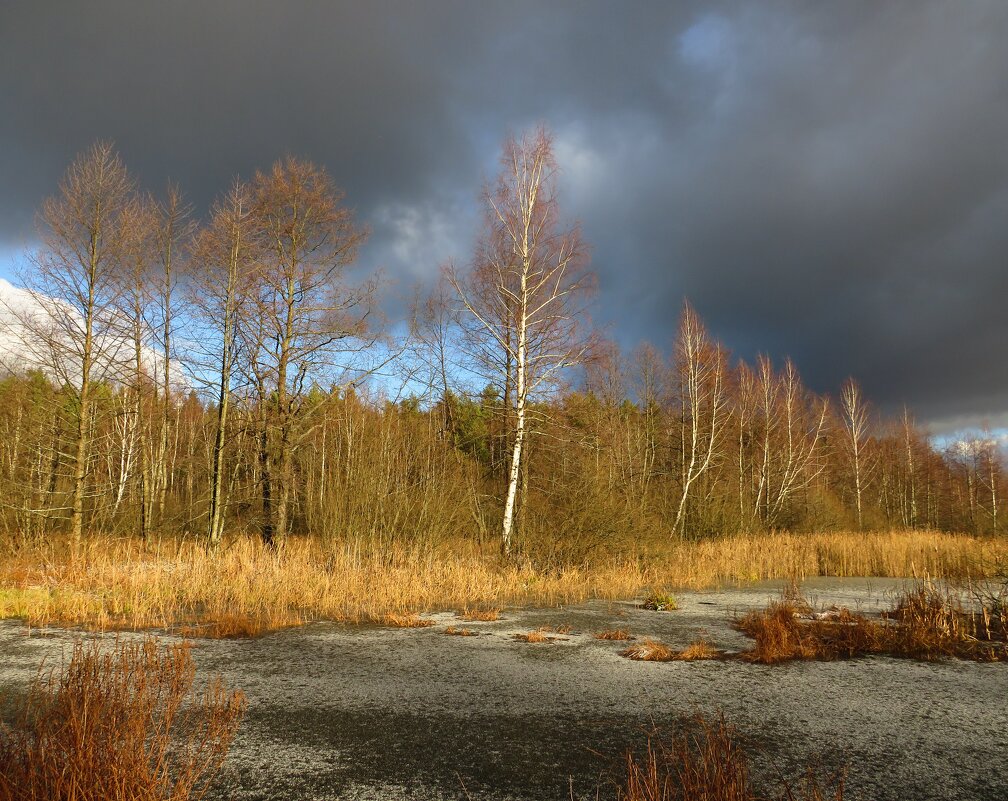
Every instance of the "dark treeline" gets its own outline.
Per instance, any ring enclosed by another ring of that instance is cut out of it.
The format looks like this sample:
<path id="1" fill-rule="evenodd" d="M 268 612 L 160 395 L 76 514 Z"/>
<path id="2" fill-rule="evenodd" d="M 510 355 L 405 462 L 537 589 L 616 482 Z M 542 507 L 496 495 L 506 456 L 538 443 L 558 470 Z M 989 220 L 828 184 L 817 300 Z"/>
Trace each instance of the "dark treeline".
<path id="1" fill-rule="evenodd" d="M 440 543 L 466 538 L 535 557 L 582 559 L 599 550 L 639 550 L 640 545 L 750 531 L 912 528 L 997 533 L 1003 476 L 998 443 L 989 435 L 964 438 L 940 449 L 907 411 L 892 421 L 879 418 L 851 380 L 833 400 L 806 389 L 793 363 L 734 363 L 685 303 L 676 340 L 665 350 L 646 344 L 627 355 L 586 326 L 594 285 L 579 230 L 560 219 L 551 139 L 542 130 L 505 143 L 500 176 L 483 190 L 485 220 L 476 252 L 465 271 L 447 267 L 432 292 L 415 300 L 409 335 L 398 341 L 382 330 L 377 310 L 378 276 L 354 283 L 346 273 L 366 235 L 323 169 L 290 157 L 227 190 L 198 224 L 175 187 L 159 199 L 140 191 L 111 147 L 100 143 L 77 159 L 39 216 L 42 246 L 21 278 L 28 291 L 4 313 L 7 375 L 0 382 L 0 522 L 9 544 L 36 543 L 65 533 L 76 547 L 89 532 L 192 536 L 215 548 L 225 534 L 259 536 L 275 546 L 291 533 L 395 543 Z"/>

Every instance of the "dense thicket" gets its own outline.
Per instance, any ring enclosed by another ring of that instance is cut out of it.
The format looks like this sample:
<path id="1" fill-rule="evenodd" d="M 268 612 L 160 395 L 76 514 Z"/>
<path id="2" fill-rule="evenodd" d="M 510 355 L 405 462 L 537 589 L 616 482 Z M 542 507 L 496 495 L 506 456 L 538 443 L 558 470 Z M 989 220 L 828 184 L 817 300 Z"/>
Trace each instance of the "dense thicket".
<path id="1" fill-rule="evenodd" d="M 10 544 L 96 531 L 201 537 L 215 547 L 223 534 L 260 536 L 277 545 L 290 533 L 376 542 L 441 542 L 468 537 L 495 547 L 503 530 L 515 549 L 533 556 L 580 560 L 600 551 L 639 551 L 673 538 L 697 538 L 738 531 L 916 527 L 997 533 L 1003 478 L 999 446 L 991 435 L 965 437 L 940 449 L 906 411 L 895 421 L 878 418 L 852 380 L 833 400 L 809 392 L 792 363 L 737 362 L 709 335 L 695 310 L 684 304 L 677 337 L 663 349 L 646 343 L 629 355 L 587 331 L 583 314 L 589 275 L 576 229 L 559 225 L 551 142 L 543 132 L 506 144 L 501 180 L 485 193 L 487 224 L 470 271 L 449 271 L 431 294 L 416 301 L 410 334 L 401 342 L 383 334 L 375 319 L 377 278 L 351 284 L 345 274 L 365 236 L 323 169 L 289 158 L 247 184 L 236 182 L 199 226 L 190 222 L 176 189 L 162 203 L 140 193 L 107 144 L 80 156 L 42 217 L 43 247 L 23 279 L 30 292 L 5 314 L 6 374 L 0 381 L 0 526 Z M 522 236 L 521 221 L 541 238 Z"/>

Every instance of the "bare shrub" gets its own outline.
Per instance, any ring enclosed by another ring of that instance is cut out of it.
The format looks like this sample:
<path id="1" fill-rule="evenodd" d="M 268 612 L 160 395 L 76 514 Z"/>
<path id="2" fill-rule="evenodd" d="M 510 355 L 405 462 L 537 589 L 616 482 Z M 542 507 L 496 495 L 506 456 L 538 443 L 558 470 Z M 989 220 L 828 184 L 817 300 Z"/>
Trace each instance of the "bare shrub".
<path id="1" fill-rule="evenodd" d="M 151 637 L 141 643 L 118 643 L 110 650 L 103 650 L 98 641 L 76 642 L 68 667 L 61 673 L 39 674 L 17 707 L 11 725 L 0 725 L 0 800 L 11 801 L 34 799 L 73 799 L 81 801 L 122 801 L 140 799 L 183 801 L 203 798 L 223 763 L 247 705 L 243 693 L 229 690 L 218 676 L 199 693 L 194 688 L 195 669 L 189 643 L 162 646 Z"/>
<path id="2" fill-rule="evenodd" d="M 625 757 L 626 772 L 623 784 L 617 788 L 617 798 L 621 801 L 757 801 L 771 797 L 755 789 L 750 779 L 749 758 L 734 728 L 719 714 L 713 721 L 698 715 L 689 730 L 671 733 L 655 728 L 649 735 L 644 755 L 638 757 L 630 750 Z M 843 801 L 844 785 L 843 776 L 832 782 L 821 783 L 815 772 L 810 769 L 796 789 L 784 782 L 779 797 L 784 801 Z"/>
<path id="3" fill-rule="evenodd" d="M 657 729 L 649 736 L 645 755 L 640 759 L 628 751 L 626 758 L 626 777 L 624 785 L 617 790 L 620 801 L 718 801 L 750 801 L 756 797 L 751 789 L 747 757 L 737 741 L 735 730 L 720 716 L 713 723 L 701 717 L 696 720 L 696 730 L 691 733 L 666 734 Z"/>

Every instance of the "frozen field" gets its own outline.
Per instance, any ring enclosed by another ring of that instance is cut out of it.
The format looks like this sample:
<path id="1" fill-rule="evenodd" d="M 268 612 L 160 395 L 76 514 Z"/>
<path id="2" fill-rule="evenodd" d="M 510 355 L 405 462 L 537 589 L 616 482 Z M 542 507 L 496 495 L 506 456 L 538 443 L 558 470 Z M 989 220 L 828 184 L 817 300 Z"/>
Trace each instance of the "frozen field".
<path id="1" fill-rule="evenodd" d="M 611 794 L 604 784 L 626 746 L 641 742 L 643 730 L 652 722 L 672 725 L 695 712 L 723 712 L 754 748 L 756 767 L 772 784 L 776 776 L 796 777 L 809 763 L 831 770 L 849 762 L 848 797 L 868 799 L 1008 799 L 1008 665 L 953 662 L 930 664 L 885 658 L 768 667 L 737 662 L 641 663 L 618 656 L 625 643 L 595 640 L 593 633 L 614 627 L 683 647 L 702 634 L 721 649 L 743 650 L 749 641 L 731 628 L 731 613 L 764 605 L 780 585 L 762 584 L 713 592 L 681 594 L 677 612 L 650 612 L 628 603 L 595 602 L 559 609 L 508 611 L 495 623 L 461 622 L 452 614 L 433 615 L 435 626 L 416 630 L 317 624 L 243 641 L 199 640 L 194 654 L 201 671 L 219 672 L 249 695 L 249 712 L 231 754 L 219 797 L 241 799 L 378 798 L 508 798 L 569 799 Z M 0 690 L 15 690 L 29 680 L 44 657 L 56 665 L 77 634 L 58 629 L 27 637 L 21 623 L 0 621 Z M 810 579 L 803 587 L 819 604 L 836 603 L 868 610 L 885 607 L 900 581 Z M 542 645 L 517 641 L 512 635 L 546 625 L 571 627 L 572 633 Z M 481 636 L 445 636 L 447 625 L 465 626 Z"/>

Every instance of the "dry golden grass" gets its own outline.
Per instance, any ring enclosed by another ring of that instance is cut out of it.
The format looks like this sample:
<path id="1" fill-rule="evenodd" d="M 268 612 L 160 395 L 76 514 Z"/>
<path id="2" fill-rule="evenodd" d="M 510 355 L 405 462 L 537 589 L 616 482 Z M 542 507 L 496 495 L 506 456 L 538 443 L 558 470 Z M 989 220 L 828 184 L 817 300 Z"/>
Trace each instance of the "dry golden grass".
<path id="1" fill-rule="evenodd" d="M 191 638 L 195 637 L 225 639 L 241 639 L 255 637 L 282 627 L 271 623 L 271 621 L 262 617 L 247 617 L 237 614 L 225 614 L 202 622 L 184 623 L 168 627 L 171 632 L 179 636 Z M 117 628 L 129 627 L 120 624 L 112 627 Z"/>
<path id="2" fill-rule="evenodd" d="M 620 629 L 615 629 L 613 630 L 606 630 L 595 634 L 595 638 L 600 640 L 615 641 L 625 641 L 634 639 L 634 637 L 624 630 Z"/>
<path id="3" fill-rule="evenodd" d="M 947 587 L 941 588 L 929 581 L 921 581 L 898 598 L 893 609 L 883 616 L 896 622 L 895 626 L 885 626 L 884 648 L 894 655 L 929 660 L 955 657 L 977 661 L 1008 661 L 1008 638 L 1006 628 L 1008 608 L 999 603 L 978 607 L 965 601 L 959 591 Z"/>
<path id="4" fill-rule="evenodd" d="M 477 636 L 479 633 L 466 628 L 458 628 L 454 626 L 449 626 L 444 631 L 445 635 L 470 637 L 468 636 Z"/>
<path id="5" fill-rule="evenodd" d="M 238 636 L 324 619 L 348 622 L 382 621 L 386 615 L 408 616 L 435 609 L 495 610 L 516 605 L 558 606 L 590 598 L 619 599 L 637 596 L 647 587 L 703 588 L 726 582 L 822 575 L 981 577 L 991 574 L 999 559 L 1008 563 L 1008 541 L 922 532 L 898 532 L 877 534 L 762 535 L 730 537 L 697 543 L 670 543 L 665 551 L 646 560 L 635 554 L 592 565 L 554 566 L 543 570 L 528 562 L 508 563 L 460 542 L 440 549 L 326 544 L 318 540 L 292 538 L 279 553 L 252 539 L 237 539 L 212 556 L 196 542 L 145 545 L 131 539 L 94 537 L 74 559 L 57 547 L 0 556 L 0 617 L 22 617 L 32 625 L 73 624 L 97 629 L 190 626 L 194 634 Z"/>
<path id="6" fill-rule="evenodd" d="M 193 690 L 195 670 L 188 643 L 160 647 L 154 638 L 141 643 L 117 644 L 104 652 L 99 644 L 76 642 L 70 663 L 61 674 L 39 674 L 17 707 L 11 726 L 0 725 L 0 801 L 36 801 L 40 799 L 74 799 L 78 801 L 133 801 L 137 799 L 183 801 L 202 798 L 223 763 L 246 707 L 243 694 L 227 690 L 219 678 L 211 681 L 201 694 Z"/>

